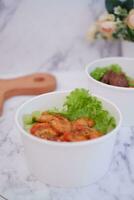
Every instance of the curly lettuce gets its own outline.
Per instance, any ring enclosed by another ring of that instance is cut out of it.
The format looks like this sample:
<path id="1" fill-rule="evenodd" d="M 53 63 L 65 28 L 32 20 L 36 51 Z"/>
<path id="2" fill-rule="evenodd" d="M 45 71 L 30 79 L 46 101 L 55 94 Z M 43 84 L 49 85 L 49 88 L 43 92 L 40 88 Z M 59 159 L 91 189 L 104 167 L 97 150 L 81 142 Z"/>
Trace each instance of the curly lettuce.
<path id="1" fill-rule="evenodd" d="M 66 117 L 70 120 L 75 120 L 81 117 L 87 117 L 92 118 L 95 122 L 95 128 L 100 131 L 104 134 L 108 133 L 111 130 L 116 127 L 116 123 L 115 119 L 108 111 L 103 108 L 102 102 L 95 97 L 90 94 L 88 90 L 84 89 L 75 89 L 67 96 L 64 104 L 62 109 L 60 110 L 57 109 L 49 111 L 52 113 L 57 113 L 61 114 Z"/>
<path id="2" fill-rule="evenodd" d="M 101 81 L 101 79 L 108 71 L 112 71 L 119 74 L 120 72 L 121 74 L 122 70 L 120 66 L 121 65 L 116 64 L 113 64 L 109 65 L 105 67 L 98 67 L 91 72 L 90 75 L 95 79 L 99 81 L 100 79 Z"/>

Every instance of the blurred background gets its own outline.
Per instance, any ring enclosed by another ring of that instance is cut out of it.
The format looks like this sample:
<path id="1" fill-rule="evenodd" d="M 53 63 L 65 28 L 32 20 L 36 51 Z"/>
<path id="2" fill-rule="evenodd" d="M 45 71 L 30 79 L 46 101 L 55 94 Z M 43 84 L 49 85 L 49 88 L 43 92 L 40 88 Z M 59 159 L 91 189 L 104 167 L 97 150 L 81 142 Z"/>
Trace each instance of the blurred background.
<path id="1" fill-rule="evenodd" d="M 122 55 L 121 46 L 119 42 L 108 42 L 100 40 L 92 44 L 90 44 L 86 37 L 87 32 L 90 26 L 104 11 L 104 0 L 67 0 L 69 1 L 61 0 L 57 1 L 43 0 L 0 0 L 0 71 L 3 73 L 25 72 L 42 71 L 51 71 L 75 69 L 80 70 L 89 62 L 97 58 Z"/>

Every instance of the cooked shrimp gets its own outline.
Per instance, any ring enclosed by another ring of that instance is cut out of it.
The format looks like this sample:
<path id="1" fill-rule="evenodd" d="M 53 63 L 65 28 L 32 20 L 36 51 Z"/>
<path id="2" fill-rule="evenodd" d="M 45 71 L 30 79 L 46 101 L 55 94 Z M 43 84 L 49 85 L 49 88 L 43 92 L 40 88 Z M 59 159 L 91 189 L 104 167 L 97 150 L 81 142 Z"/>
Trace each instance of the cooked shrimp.
<path id="1" fill-rule="evenodd" d="M 83 141 L 93 139 L 101 136 L 102 135 L 100 132 L 93 128 L 93 127 L 95 124 L 95 123 L 92 119 L 86 118 L 83 117 L 73 121 L 73 122 L 70 121 L 66 118 L 59 114 L 49 114 L 48 112 L 44 112 L 38 120 L 38 122 L 33 125 L 30 131 L 31 133 L 32 134 L 38 137 L 45 139 L 57 141 L 74 142 Z"/>
<path id="2" fill-rule="evenodd" d="M 76 134 L 72 132 L 68 133 L 64 133 L 59 139 L 59 141 L 63 141 L 70 142 L 83 141 L 88 139 L 84 137 L 86 136 L 82 135 Z"/>
<path id="3" fill-rule="evenodd" d="M 102 134 L 97 130 L 93 128 L 84 128 L 86 129 L 79 130 L 78 134 L 79 133 L 81 135 L 85 136 L 86 139 L 92 139 L 100 137 Z"/>
<path id="4" fill-rule="evenodd" d="M 60 133 L 70 132 L 71 130 L 71 124 L 69 120 L 64 117 L 60 115 L 56 115 L 54 120 L 51 120 L 50 123 L 54 130 L 55 130 Z"/>
<path id="5" fill-rule="evenodd" d="M 55 115 L 50 114 L 46 112 L 43 112 L 39 119 L 37 121 L 42 123 L 45 122 L 49 122 L 54 119 L 55 119 Z"/>
<path id="6" fill-rule="evenodd" d="M 50 114 L 46 112 L 44 112 L 38 120 L 38 122 L 45 122 L 49 123 L 54 130 L 60 133 L 69 132 L 71 129 L 71 124 L 69 120 L 62 116 L 58 114 Z"/>
<path id="7" fill-rule="evenodd" d="M 31 129 L 31 133 L 36 136 L 39 137 L 46 139 L 52 139 L 56 137 L 57 135 L 57 133 L 52 129 L 48 123 L 36 123 L 36 125 L 35 123 Z"/>
<path id="8" fill-rule="evenodd" d="M 82 117 L 84 118 L 80 118 L 72 122 L 73 130 L 80 130 L 84 128 L 85 127 L 93 127 L 95 123 L 92 119 L 86 118 Z"/>
<path id="9" fill-rule="evenodd" d="M 89 132 L 89 136 L 90 138 L 88 139 L 94 139 L 99 137 L 102 136 L 102 133 L 99 131 L 93 128 L 91 128 Z"/>

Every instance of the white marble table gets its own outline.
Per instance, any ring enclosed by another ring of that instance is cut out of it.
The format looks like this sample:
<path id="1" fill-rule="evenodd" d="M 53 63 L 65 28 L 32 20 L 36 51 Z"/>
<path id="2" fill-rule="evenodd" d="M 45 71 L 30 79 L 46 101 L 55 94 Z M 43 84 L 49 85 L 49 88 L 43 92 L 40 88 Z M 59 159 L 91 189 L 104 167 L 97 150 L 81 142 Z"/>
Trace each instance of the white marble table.
<path id="1" fill-rule="evenodd" d="M 102 0 L 100 1 L 78 0 L 69 1 L 61 0 L 57 1 L 29 0 L 12 0 L 10 3 L 6 0 L 0 0 L 1 21 L 0 22 L 0 70 L 1 76 L 5 75 L 7 77 L 12 75 L 23 74 L 34 72 L 43 72 L 45 71 L 53 73 L 57 78 L 57 90 L 72 89 L 76 87 L 83 87 L 87 88 L 87 80 L 84 71 L 86 64 L 90 61 L 100 57 L 121 55 L 120 45 L 116 44 L 101 42 L 90 45 L 85 38 L 85 34 L 90 24 L 98 15 L 103 9 Z M 117 141 L 115 146 L 112 164 L 108 172 L 103 179 L 97 183 L 84 188 L 74 189 L 68 189 L 54 188 L 39 182 L 30 173 L 26 165 L 23 149 L 23 145 L 20 136 L 15 127 L 14 118 L 16 110 L 22 103 L 32 97 L 26 96 L 21 97 L 14 97 L 6 102 L 2 119 L 0 121 L 0 194 L 9 200 L 90 200 L 134 200 L 134 127 L 122 127 L 118 135 Z"/>

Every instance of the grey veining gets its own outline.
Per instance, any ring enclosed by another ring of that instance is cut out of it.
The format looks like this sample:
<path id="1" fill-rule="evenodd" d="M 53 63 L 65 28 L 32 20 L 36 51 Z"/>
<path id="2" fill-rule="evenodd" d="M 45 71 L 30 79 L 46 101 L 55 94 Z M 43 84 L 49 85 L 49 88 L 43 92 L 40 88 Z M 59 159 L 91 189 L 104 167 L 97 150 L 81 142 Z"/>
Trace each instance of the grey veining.
<path id="1" fill-rule="evenodd" d="M 57 77 L 58 86 L 57 90 L 72 89 L 76 87 L 88 87 L 87 80 L 84 72 L 86 64 L 92 60 L 106 56 L 114 56 L 121 55 L 121 45 L 118 43 L 100 41 L 93 44 L 88 44 L 86 37 L 86 32 L 91 24 L 104 10 L 104 1 L 90 0 L 75 0 L 71 1 L 59 0 L 59 2 L 46 0 L 47 1 L 40 0 L 36 1 L 30 0 L 23 0 L 19 1 L 15 0 L 10 1 L 6 0 L 0 0 L 0 72 L 8 77 L 12 75 L 46 71 L 51 72 Z M 17 108 L 25 101 L 32 97 L 15 97 L 7 101 L 4 108 L 4 113 L 3 117 L 0 121 L 0 194 L 11 200 L 82 200 L 97 200 L 101 199 L 106 200 L 134 200 L 134 127 L 122 127 L 118 135 L 113 155 L 113 161 L 107 174 L 97 183 L 84 188 L 70 189 L 54 188 L 39 182 L 29 172 L 25 161 L 23 145 L 19 134 L 16 129 L 14 121 L 14 116 Z"/>
<path id="2" fill-rule="evenodd" d="M 14 13 L 16 10 L 21 0 L 10 0 L 12 1 L 4 0 L 0 0 L 0 31 L 1 31 L 6 27 L 8 23 L 11 19 L 14 14 Z"/>

